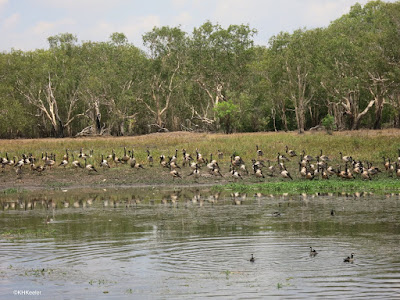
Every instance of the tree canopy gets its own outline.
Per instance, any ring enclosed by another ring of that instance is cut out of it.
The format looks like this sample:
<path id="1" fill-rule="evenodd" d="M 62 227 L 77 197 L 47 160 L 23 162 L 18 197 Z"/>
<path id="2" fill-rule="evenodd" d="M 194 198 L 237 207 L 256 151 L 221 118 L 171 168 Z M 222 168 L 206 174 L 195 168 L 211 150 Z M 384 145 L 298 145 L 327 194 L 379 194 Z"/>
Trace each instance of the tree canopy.
<path id="1" fill-rule="evenodd" d="M 188 34 L 179 27 L 157 27 L 143 35 L 144 51 L 130 43 L 124 33 L 114 32 L 107 42 L 80 41 L 73 33 L 62 33 L 48 38 L 49 48 L 30 51 L 15 50 L 0 53 L 0 104 L 3 112 L 0 121 L 0 138 L 29 137 L 56 137 L 97 134 L 127 135 L 181 130 L 238 132 L 243 131 L 297 130 L 301 133 L 329 119 L 332 127 L 338 130 L 365 128 L 400 127 L 400 2 L 371 1 L 364 5 L 356 4 L 345 14 L 324 28 L 298 29 L 293 32 L 282 32 L 270 38 L 267 46 L 255 45 L 253 39 L 258 30 L 247 25 L 231 25 L 226 28 L 208 21 Z"/>

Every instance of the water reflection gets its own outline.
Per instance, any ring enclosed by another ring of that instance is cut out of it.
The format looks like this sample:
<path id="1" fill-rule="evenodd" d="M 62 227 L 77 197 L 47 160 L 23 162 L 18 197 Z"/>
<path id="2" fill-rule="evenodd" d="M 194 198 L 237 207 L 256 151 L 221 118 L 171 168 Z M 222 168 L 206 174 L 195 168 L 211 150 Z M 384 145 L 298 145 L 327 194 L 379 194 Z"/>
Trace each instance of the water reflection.
<path id="1" fill-rule="evenodd" d="M 344 297 L 393 298 L 400 296 L 400 262 L 399 241 L 400 223 L 399 194 L 375 195 L 369 193 L 335 194 L 266 195 L 259 193 L 216 192 L 204 189 L 157 190 L 124 189 L 126 190 L 49 192 L 31 196 L 27 194 L 3 196 L 0 200 L 2 210 L 0 214 L 0 286 L 0 298 L 11 298 L 11 291 L 27 285 L 47 292 L 45 298 L 52 298 L 59 292 L 67 298 L 85 299 L 106 297 L 125 298 L 201 298 L 215 296 L 226 298 L 263 298 L 272 296 L 286 298 L 340 298 Z M 354 264 L 345 264 L 342 260 L 352 252 L 356 253 Z M 318 255 L 310 257 L 310 246 L 317 250 Z M 257 258 L 253 265 L 249 261 L 251 253 Z"/>

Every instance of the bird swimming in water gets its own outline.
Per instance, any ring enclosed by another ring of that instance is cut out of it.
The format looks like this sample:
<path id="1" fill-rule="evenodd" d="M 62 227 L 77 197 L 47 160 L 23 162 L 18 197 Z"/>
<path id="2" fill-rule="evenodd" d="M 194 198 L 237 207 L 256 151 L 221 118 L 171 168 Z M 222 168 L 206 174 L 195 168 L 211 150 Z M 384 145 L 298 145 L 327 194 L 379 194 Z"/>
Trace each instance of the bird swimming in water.
<path id="1" fill-rule="evenodd" d="M 318 253 L 316 250 L 311 247 L 310 248 L 310 256 L 316 256 Z"/>
<path id="2" fill-rule="evenodd" d="M 252 253 L 251 255 L 250 262 L 255 262 L 255 259 Z"/>
<path id="3" fill-rule="evenodd" d="M 344 260 L 345 263 L 353 263 L 354 261 L 354 253 L 351 253 L 351 256 L 349 256 L 346 258 Z"/>

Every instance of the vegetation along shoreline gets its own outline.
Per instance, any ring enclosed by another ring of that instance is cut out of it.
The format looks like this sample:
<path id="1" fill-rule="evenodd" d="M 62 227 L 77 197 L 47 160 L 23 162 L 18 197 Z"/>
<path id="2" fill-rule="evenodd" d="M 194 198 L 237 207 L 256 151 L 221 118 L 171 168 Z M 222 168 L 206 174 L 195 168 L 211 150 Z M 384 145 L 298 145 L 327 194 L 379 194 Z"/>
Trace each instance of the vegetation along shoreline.
<path id="1" fill-rule="evenodd" d="M 397 129 L 336 132 L 331 135 L 322 132 L 299 134 L 295 132 L 234 134 L 230 135 L 180 132 L 151 134 L 146 136 L 111 138 L 55 139 L 20 140 L 1 140 L 1 155 L 0 190 L 6 193 L 21 191 L 55 189 L 147 187 L 211 187 L 215 189 L 234 189 L 244 191 L 261 191 L 271 193 L 299 193 L 355 191 L 360 192 L 397 192 L 400 188 L 400 172 L 399 159 L 400 137 Z"/>

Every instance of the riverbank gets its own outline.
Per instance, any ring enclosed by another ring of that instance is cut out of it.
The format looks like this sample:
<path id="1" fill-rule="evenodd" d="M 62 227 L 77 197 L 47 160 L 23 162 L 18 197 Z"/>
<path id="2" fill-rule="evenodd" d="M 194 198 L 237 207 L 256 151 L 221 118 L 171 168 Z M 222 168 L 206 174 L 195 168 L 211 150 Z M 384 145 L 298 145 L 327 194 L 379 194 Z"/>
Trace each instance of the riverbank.
<path id="1" fill-rule="evenodd" d="M 54 153 L 56 157 L 55 166 L 40 173 L 31 170 L 29 165 L 22 166 L 22 174 L 17 175 L 14 167 L 6 165 L 0 173 L 0 192 L 63 189 L 137 187 L 158 187 L 213 186 L 217 189 L 234 187 L 241 190 L 272 192 L 297 192 L 337 190 L 341 188 L 367 190 L 372 192 L 376 190 L 385 190 L 396 192 L 400 187 L 400 181 L 386 173 L 382 157 L 396 162 L 400 145 L 400 131 L 391 129 L 374 131 L 368 130 L 341 132 L 336 132 L 332 135 L 320 132 L 300 135 L 294 132 L 234 134 L 230 135 L 180 132 L 147 135 L 145 136 L 112 138 L 107 137 L 72 139 L 4 140 L 0 140 L 1 158 L 7 153 L 9 159 L 22 157 L 22 154 L 32 154 L 36 159 L 35 165 L 43 165 L 42 155 Z M 357 177 L 350 181 L 339 179 L 334 176 L 329 180 L 311 180 L 302 179 L 298 171 L 298 161 L 303 150 L 307 155 L 318 156 L 321 152 L 330 157 L 332 166 L 340 165 L 344 169 L 344 163 L 340 158 L 339 152 L 361 161 L 370 163 L 383 171 L 369 181 L 364 181 Z M 190 177 L 191 169 L 182 165 L 182 148 L 196 158 L 196 148 L 202 156 L 210 161 L 210 154 L 218 161 L 223 177 L 211 175 L 203 165 L 199 178 Z M 276 165 L 277 153 L 285 154 L 285 145 L 297 152 L 298 156 L 285 163 L 294 180 L 282 179 L 277 171 L 271 177 L 267 167 L 269 159 L 271 165 Z M 124 147 L 129 151 L 133 149 L 137 162 L 143 165 L 144 169 L 131 168 L 128 164 L 115 164 L 109 160 L 110 168 L 101 168 L 99 164 L 102 154 L 105 158 L 114 151 L 118 157 L 124 156 Z M 159 159 L 161 155 L 172 157 L 175 153 L 178 148 L 178 164 L 182 169 L 177 169 L 182 178 L 175 178 L 170 175 L 170 170 L 160 166 Z M 249 173 L 241 171 L 242 179 L 234 179 L 229 172 L 230 158 L 231 154 L 240 155 L 243 159 Z M 87 158 L 87 162 L 95 165 L 97 172 L 89 172 L 85 169 L 76 169 L 71 166 L 72 156 L 83 164 L 83 160 L 78 158 L 81 147 L 86 154 L 93 150 L 93 156 Z M 255 178 L 250 164 L 253 158 L 263 160 L 266 166 L 262 169 L 266 178 Z M 58 166 L 68 148 L 69 163 L 66 167 Z M 150 151 L 154 161 L 152 166 L 148 163 L 146 150 Z M 264 152 L 262 156 L 257 156 L 256 145 Z M 218 152 L 223 153 L 223 157 L 218 157 Z"/>

